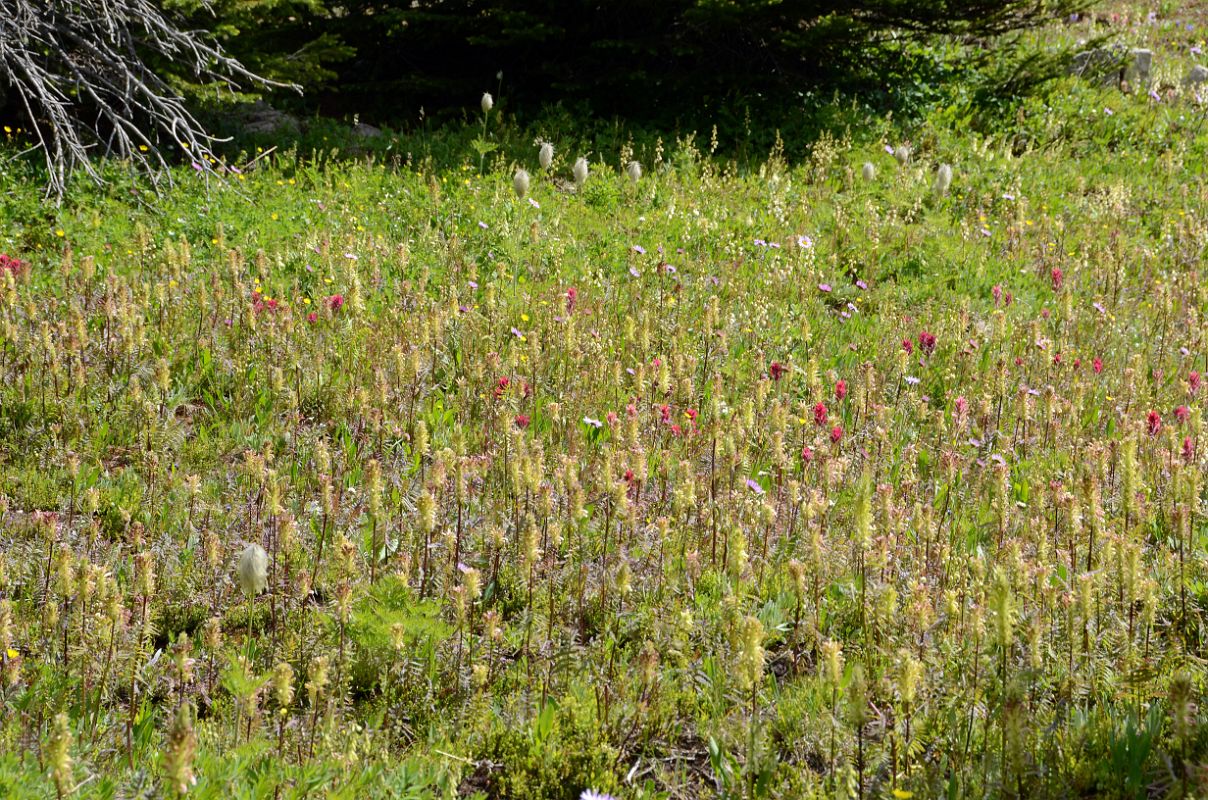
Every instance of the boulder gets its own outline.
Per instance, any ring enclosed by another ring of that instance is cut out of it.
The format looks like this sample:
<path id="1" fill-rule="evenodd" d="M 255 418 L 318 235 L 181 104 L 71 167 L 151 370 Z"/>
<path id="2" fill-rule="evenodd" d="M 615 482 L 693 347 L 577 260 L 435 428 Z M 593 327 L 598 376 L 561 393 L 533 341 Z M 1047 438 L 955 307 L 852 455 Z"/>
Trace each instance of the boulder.
<path id="1" fill-rule="evenodd" d="M 244 132 L 255 134 L 298 133 L 301 128 L 299 119 L 295 116 L 271 107 L 262 101 L 257 101 L 244 113 L 242 125 Z"/>
<path id="2" fill-rule="evenodd" d="M 1132 87 L 1139 89 L 1149 89 L 1153 55 L 1150 49 L 1132 49 L 1124 71 L 1124 79 Z"/>
<path id="3" fill-rule="evenodd" d="M 353 127 L 352 132 L 354 136 L 362 138 L 377 138 L 383 135 L 382 130 L 372 125 L 358 121 Z"/>
<path id="4" fill-rule="evenodd" d="M 1201 65 L 1195 65 L 1189 71 L 1184 80 L 1184 84 L 1189 85 L 1193 85 L 1201 83 L 1208 82 L 1208 67 Z"/>
<path id="5" fill-rule="evenodd" d="M 1075 54 L 1069 70 L 1070 74 L 1082 77 L 1106 87 L 1119 87 L 1125 83 L 1135 89 L 1147 89 L 1150 82 L 1153 63 L 1153 51 L 1146 49 L 1129 49 L 1117 44 L 1084 51 Z"/>

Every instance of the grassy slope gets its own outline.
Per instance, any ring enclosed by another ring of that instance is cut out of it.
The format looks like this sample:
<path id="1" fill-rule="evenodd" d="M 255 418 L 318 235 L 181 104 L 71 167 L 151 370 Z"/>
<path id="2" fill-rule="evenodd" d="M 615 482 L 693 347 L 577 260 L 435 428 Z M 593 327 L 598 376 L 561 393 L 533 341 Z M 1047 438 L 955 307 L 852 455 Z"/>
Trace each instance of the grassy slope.
<path id="1" fill-rule="evenodd" d="M 5 194 L 0 230 L 30 268 L 4 291 L 0 319 L 0 476 L 6 501 L 0 586 L 10 620 L 0 741 L 0 794 L 53 797 L 53 715 L 68 713 L 74 767 L 58 774 L 85 796 L 170 792 L 174 709 L 196 708 L 193 796 L 344 795 L 574 797 L 590 786 L 621 796 L 802 795 L 847 783 L 871 793 L 1067 795 L 1181 791 L 1185 763 L 1204 762 L 1208 734 L 1180 698 L 1202 696 L 1205 613 L 1202 389 L 1190 394 L 1189 373 L 1207 371 L 1203 108 L 1177 85 L 1196 35 L 1182 19 L 1128 28 L 1127 38 L 1159 47 L 1159 100 L 1063 83 L 989 138 L 970 132 L 961 104 L 939 105 L 908 131 L 867 119 L 856 138 L 818 142 L 806 161 L 724 164 L 685 142 L 637 149 L 647 175 L 629 186 L 611 144 L 580 194 L 535 177 L 529 203 L 512 195 L 510 158 L 537 167 L 518 130 L 484 176 L 464 137 L 398 143 L 413 165 L 309 163 L 277 153 L 226 187 L 183 169 L 176 188 L 148 206 L 124 182 L 47 212 L 23 183 Z M 272 591 L 248 610 L 232 576 L 236 557 L 253 540 L 273 553 Z M 253 680 L 290 663 L 295 697 Z M 940 162 L 956 168 L 946 197 L 930 188 Z M 882 149 L 905 137 L 915 152 L 904 168 Z M 577 153 L 553 130 L 562 176 Z M 317 656 L 328 657 L 328 684 L 317 686 Z"/>

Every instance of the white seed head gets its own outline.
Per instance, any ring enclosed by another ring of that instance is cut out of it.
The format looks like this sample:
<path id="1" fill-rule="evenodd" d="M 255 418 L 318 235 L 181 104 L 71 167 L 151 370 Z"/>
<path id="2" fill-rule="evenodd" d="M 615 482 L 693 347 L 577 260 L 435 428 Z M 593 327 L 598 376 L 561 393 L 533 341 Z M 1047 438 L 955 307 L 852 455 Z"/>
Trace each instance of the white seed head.
<path id="1" fill-rule="evenodd" d="M 903 144 L 896 147 L 893 152 L 894 157 L 900 165 L 905 165 L 910 161 L 911 155 L 911 148 L 907 145 Z"/>
<path id="2" fill-rule="evenodd" d="M 540 147 L 539 152 L 539 162 L 542 170 L 548 170 L 552 164 L 554 153 L 554 149 L 552 144 L 548 142 L 543 142 Z"/>
<path id="3" fill-rule="evenodd" d="M 522 168 L 515 172 L 513 180 L 513 187 L 518 197 L 523 198 L 528 192 L 530 184 L 530 177 L 527 171 Z"/>
<path id="4" fill-rule="evenodd" d="M 587 160 L 583 157 L 579 157 L 573 165 L 573 174 L 576 184 L 582 186 L 585 182 L 588 176 L 589 168 Z"/>
<path id="5" fill-rule="evenodd" d="M 953 172 L 952 167 L 948 164 L 943 164 L 937 169 L 934 186 L 937 193 L 942 194 L 946 194 L 951 184 L 953 176 Z"/>
<path id="6" fill-rule="evenodd" d="M 867 182 L 872 182 L 876 176 L 876 167 L 870 162 L 864 162 L 862 169 L 862 177 Z"/>
<path id="7" fill-rule="evenodd" d="M 489 93 L 483 93 L 481 100 L 481 107 L 484 114 L 490 112 L 493 107 L 494 103 L 492 95 Z"/>
<path id="8" fill-rule="evenodd" d="M 641 179 L 642 173 L 642 166 L 638 161 L 634 160 L 629 162 L 626 168 L 626 172 L 631 182 L 636 183 Z"/>
<path id="9" fill-rule="evenodd" d="M 267 583 L 267 555 L 265 551 L 260 545 L 254 543 L 249 545 L 240 555 L 237 570 L 237 578 L 242 591 L 249 596 L 254 596 L 263 591 Z"/>

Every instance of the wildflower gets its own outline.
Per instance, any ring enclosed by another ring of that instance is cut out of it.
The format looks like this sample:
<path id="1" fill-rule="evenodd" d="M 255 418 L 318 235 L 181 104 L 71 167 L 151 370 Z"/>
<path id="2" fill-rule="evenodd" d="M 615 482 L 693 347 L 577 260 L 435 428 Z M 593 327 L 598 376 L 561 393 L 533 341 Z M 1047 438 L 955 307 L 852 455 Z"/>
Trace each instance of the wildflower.
<path id="1" fill-rule="evenodd" d="M 594 427 L 598 429 L 602 427 L 604 423 L 600 420 L 586 416 L 583 418 L 583 422 L 588 425 Z"/>
<path id="2" fill-rule="evenodd" d="M 848 388 L 845 380 L 839 379 L 835 385 L 835 396 L 837 401 L 841 401 L 844 400 L 847 394 Z"/>
<path id="3" fill-rule="evenodd" d="M 567 312 L 569 313 L 573 313 L 577 300 L 578 293 L 576 288 L 572 286 L 566 290 Z"/>
<path id="4" fill-rule="evenodd" d="M 992 293 L 996 307 L 1001 302 L 1003 291 L 1000 285 L 996 284 L 992 287 Z"/>
<path id="5" fill-rule="evenodd" d="M 631 182 L 636 184 L 642 176 L 642 166 L 638 161 L 634 160 L 629 162 L 626 168 L 626 172 L 628 177 Z"/>
<path id="6" fill-rule="evenodd" d="M 745 481 L 747 487 L 758 495 L 762 495 L 766 492 L 758 482 L 751 478 L 747 478 Z"/>
<path id="7" fill-rule="evenodd" d="M 515 192 L 518 197 L 523 198 L 528 192 L 530 185 L 530 177 L 527 171 L 521 168 L 515 172 L 513 180 L 513 187 Z"/>
<path id="8" fill-rule="evenodd" d="M 49 744 L 46 750 L 46 757 L 51 767 L 52 775 L 59 798 L 73 793 L 75 788 L 72 772 L 73 760 L 70 754 L 73 738 L 67 714 L 60 712 L 55 718 Z"/>
<path id="9" fill-rule="evenodd" d="M 779 381 L 786 371 L 786 367 L 778 362 L 774 361 L 770 363 L 769 374 L 773 381 Z"/>
<path id="10" fill-rule="evenodd" d="M 901 343 L 902 348 L 908 356 L 913 353 L 914 346 L 912 341 L 908 338 L 904 338 Z"/>
<path id="11" fill-rule="evenodd" d="M 814 407 L 813 411 L 814 421 L 817 426 L 821 427 L 825 425 L 828 418 L 828 411 L 826 406 L 822 402 L 818 402 Z"/>
<path id="12" fill-rule="evenodd" d="M 903 144 L 894 148 L 892 152 L 893 155 L 900 165 L 906 165 L 909 161 L 911 157 L 911 149 L 909 145 Z"/>
<path id="13" fill-rule="evenodd" d="M 936 345 L 936 335 L 924 330 L 919 333 L 918 338 L 918 344 L 923 353 L 929 356 L 934 352 Z"/>
<path id="14" fill-rule="evenodd" d="M 190 705 L 183 705 L 178 708 L 168 731 L 164 755 L 164 768 L 169 783 L 178 794 L 183 795 L 197 782 L 192 767 L 197 745 L 197 738 L 194 732 L 192 722 L 192 711 Z"/>
<path id="15" fill-rule="evenodd" d="M 1155 436 L 1160 432 L 1162 425 L 1161 415 L 1156 411 L 1152 410 L 1147 413 L 1147 430 L 1150 437 Z"/>
<path id="16" fill-rule="evenodd" d="M 267 555 L 264 549 L 258 544 L 253 543 L 248 545 L 242 553 L 238 561 L 237 574 L 238 582 L 243 592 L 249 596 L 254 596 L 263 591 L 267 583 Z"/>
<path id="17" fill-rule="evenodd" d="M 867 182 L 872 182 L 876 176 L 876 167 L 870 162 L 864 162 L 861 173 L 863 179 Z"/>
<path id="18" fill-rule="evenodd" d="M 803 447 L 801 454 L 802 458 L 804 464 L 809 464 L 813 460 L 814 454 L 812 448 L 807 445 Z"/>
<path id="19" fill-rule="evenodd" d="M 937 193 L 942 195 L 947 193 L 950 187 L 952 181 L 953 173 L 952 167 L 948 164 L 942 164 L 938 169 L 935 177 L 934 188 Z"/>
<path id="20" fill-rule="evenodd" d="M 554 149 L 552 144 L 548 142 L 542 142 L 539 149 L 539 163 L 542 170 L 547 170 L 551 167 L 554 154 Z"/>
<path id="21" fill-rule="evenodd" d="M 585 157 L 579 157 L 573 165 L 573 174 L 576 184 L 581 188 L 584 184 L 588 177 L 589 170 L 589 166 Z"/>
<path id="22" fill-rule="evenodd" d="M 1188 386 L 1189 394 L 1193 395 L 1197 394 L 1201 384 L 1201 374 L 1197 371 L 1191 371 L 1188 376 Z"/>
<path id="23" fill-rule="evenodd" d="M 832 429 L 830 435 L 831 442 L 838 445 L 844 434 L 844 429 L 839 425 L 835 425 Z"/>
<path id="24" fill-rule="evenodd" d="M 824 283 L 820 283 L 818 286 L 819 290 L 825 293 L 828 293 L 832 291 L 831 285 Z"/>
<path id="25" fill-rule="evenodd" d="M 334 294 L 326 298 L 325 302 L 328 307 L 333 313 L 339 311 L 345 303 L 345 297 L 341 294 Z"/>
<path id="26" fill-rule="evenodd" d="M 581 792 L 578 800 L 618 800 L 613 796 L 606 793 L 597 791 L 593 789 L 586 789 Z"/>
<path id="27" fill-rule="evenodd" d="M 1095 357 L 1092 362 L 1092 366 L 1093 372 L 1097 375 L 1102 373 L 1103 369 L 1103 360 L 1099 357 Z"/>
<path id="28" fill-rule="evenodd" d="M 1062 287 L 1064 277 L 1063 272 L 1060 267 L 1053 267 L 1050 274 L 1052 286 L 1055 291 L 1059 291 Z"/>
<path id="29" fill-rule="evenodd" d="M 763 677 L 765 662 L 765 651 L 763 646 L 764 630 L 762 623 L 755 617 L 749 615 L 743 619 L 739 652 L 739 676 L 742 686 L 749 688 L 758 686 Z"/>
<path id="30" fill-rule="evenodd" d="M 530 416 L 523 414 L 517 414 L 514 420 L 517 427 L 521 429 L 526 429 L 530 423 Z"/>
<path id="31" fill-rule="evenodd" d="M 489 113 L 492 109 L 494 104 L 493 96 L 489 93 L 483 93 L 480 103 L 482 111 L 485 114 Z"/>
<path id="32" fill-rule="evenodd" d="M 1183 441 L 1182 448 L 1182 454 L 1185 463 L 1189 465 L 1194 461 L 1195 453 L 1195 449 L 1193 440 L 1191 436 L 1186 436 Z"/>
<path id="33" fill-rule="evenodd" d="M 1180 423 L 1186 423 L 1190 416 L 1190 411 L 1187 405 L 1181 405 L 1174 410 L 1175 416 Z"/>
<path id="34" fill-rule="evenodd" d="M 25 265 L 25 262 L 4 253 L 0 253 L 0 276 L 5 272 L 9 272 L 15 276 L 19 274 Z"/>

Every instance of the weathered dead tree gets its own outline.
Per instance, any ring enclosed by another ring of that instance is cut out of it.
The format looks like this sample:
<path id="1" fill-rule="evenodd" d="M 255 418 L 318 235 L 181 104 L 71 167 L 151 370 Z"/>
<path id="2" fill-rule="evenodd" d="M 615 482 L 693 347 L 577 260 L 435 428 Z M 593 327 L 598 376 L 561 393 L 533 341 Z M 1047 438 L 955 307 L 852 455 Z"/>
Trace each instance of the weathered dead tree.
<path id="1" fill-rule="evenodd" d="M 0 93 L 23 112 L 48 168 L 47 194 L 62 197 L 69 175 L 78 168 L 100 183 L 101 177 L 94 160 L 98 156 L 117 157 L 160 181 L 168 179 L 170 148 L 183 147 L 203 169 L 211 169 L 208 157 L 217 139 L 208 133 L 170 81 L 166 67 L 175 75 L 224 92 L 281 85 L 257 76 L 226 54 L 205 31 L 185 30 L 173 22 L 153 0 L 0 0 Z"/>

